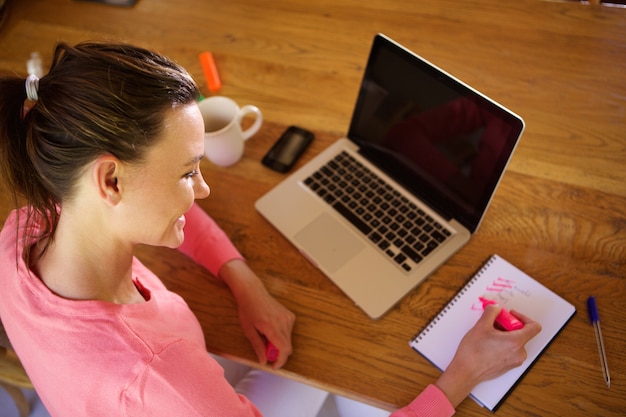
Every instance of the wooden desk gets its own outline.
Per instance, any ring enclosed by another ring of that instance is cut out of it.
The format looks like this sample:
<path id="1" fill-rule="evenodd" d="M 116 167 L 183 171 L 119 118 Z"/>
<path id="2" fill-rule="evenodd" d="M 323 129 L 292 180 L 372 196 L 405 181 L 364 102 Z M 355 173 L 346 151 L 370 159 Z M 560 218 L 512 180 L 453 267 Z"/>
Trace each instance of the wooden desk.
<path id="1" fill-rule="evenodd" d="M 106 37 L 126 40 L 160 50 L 183 64 L 203 84 L 197 53 L 212 49 L 224 83 L 223 93 L 243 104 L 257 104 L 268 122 L 246 147 L 245 158 L 233 169 L 202 165 L 213 194 L 200 204 L 218 220 L 265 282 L 270 291 L 299 317 L 294 332 L 294 354 L 281 373 L 335 391 L 389 407 L 404 405 L 439 374 L 433 366 L 407 346 L 408 339 L 428 322 L 492 252 L 500 254 L 576 305 L 579 312 L 496 413 L 500 416 L 539 415 L 624 415 L 626 398 L 626 118 L 626 10 L 599 6 L 527 0 L 508 2 L 486 0 L 413 2 L 386 0 L 364 2 L 351 0 L 275 1 L 269 6 L 250 0 L 213 1 L 205 0 L 140 0 L 132 10 L 66 0 L 12 0 L 9 18 L 0 32 L 0 73 L 24 73 L 29 52 L 39 50 L 48 64 L 54 42 Z M 376 31 L 383 32 L 520 114 L 528 127 L 480 230 L 469 244 L 383 318 L 372 322 L 312 266 L 253 209 L 254 201 L 284 177 L 260 166 L 260 158 L 287 124 L 299 124 L 315 131 L 318 137 L 303 159 L 307 160 L 346 130 L 371 40 Z M 251 363 L 255 358 L 240 328 L 228 290 L 176 251 L 142 248 L 139 255 L 170 287 L 184 296 L 201 320 L 210 350 Z M 591 293 L 598 299 L 612 381 L 611 389 L 604 387 L 593 330 L 588 323 L 585 302 Z M 458 415 L 488 415 L 470 400 L 459 406 Z M 5 219 L 10 201 L 3 199 L 0 214 Z"/>

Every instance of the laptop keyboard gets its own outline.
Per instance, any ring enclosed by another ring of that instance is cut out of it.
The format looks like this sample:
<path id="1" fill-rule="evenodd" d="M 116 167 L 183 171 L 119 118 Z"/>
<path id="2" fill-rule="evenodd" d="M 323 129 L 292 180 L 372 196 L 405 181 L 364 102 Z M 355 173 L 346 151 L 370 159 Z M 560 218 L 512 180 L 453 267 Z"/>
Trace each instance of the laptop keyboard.
<path id="1" fill-rule="evenodd" d="M 408 272 L 446 240 L 452 233 L 370 170 L 347 153 L 343 151 L 303 181 L 303 183 L 331 206 L 365 235 L 384 253 L 403 269 Z"/>

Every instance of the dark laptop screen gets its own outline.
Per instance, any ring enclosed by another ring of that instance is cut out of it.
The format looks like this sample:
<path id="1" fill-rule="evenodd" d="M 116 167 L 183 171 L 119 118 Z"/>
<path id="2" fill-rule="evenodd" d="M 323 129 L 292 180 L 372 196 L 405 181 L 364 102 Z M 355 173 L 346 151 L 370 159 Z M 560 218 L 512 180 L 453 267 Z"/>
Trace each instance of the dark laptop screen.
<path id="1" fill-rule="evenodd" d="M 519 117 L 382 35 L 377 35 L 374 41 L 358 97 L 350 127 L 348 137 L 360 145 L 360 152 L 421 199 L 434 207 L 444 217 L 457 219 L 472 232 L 476 231 L 525 125 Z"/>

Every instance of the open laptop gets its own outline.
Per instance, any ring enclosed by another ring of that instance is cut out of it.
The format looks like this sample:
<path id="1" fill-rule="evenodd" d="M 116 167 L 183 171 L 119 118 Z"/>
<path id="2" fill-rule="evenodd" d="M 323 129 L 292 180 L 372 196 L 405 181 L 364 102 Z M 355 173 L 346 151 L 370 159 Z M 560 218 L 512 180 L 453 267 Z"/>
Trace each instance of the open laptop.
<path id="1" fill-rule="evenodd" d="M 477 230 L 521 135 L 525 124 L 520 117 L 382 34 L 377 34 L 374 39 L 347 136 L 337 141 L 260 198 L 255 208 L 371 318 L 379 318 L 463 246 Z"/>

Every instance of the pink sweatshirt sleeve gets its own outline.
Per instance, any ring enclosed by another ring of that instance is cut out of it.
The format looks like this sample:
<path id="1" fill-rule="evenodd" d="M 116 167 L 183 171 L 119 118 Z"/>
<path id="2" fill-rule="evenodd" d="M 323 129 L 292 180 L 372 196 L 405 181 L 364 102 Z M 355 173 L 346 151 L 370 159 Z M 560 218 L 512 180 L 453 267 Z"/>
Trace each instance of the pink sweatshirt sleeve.
<path id="1" fill-rule="evenodd" d="M 390 417 L 449 417 L 455 414 L 455 410 L 445 395 L 435 385 L 431 384 L 417 397 L 407 406 L 392 413 Z"/>
<path id="2" fill-rule="evenodd" d="M 186 224 L 184 229 L 185 237 L 183 244 L 178 249 L 190 257 L 196 262 L 208 269 L 216 278 L 222 266 L 227 262 L 234 259 L 243 259 L 243 257 L 224 232 L 206 212 L 195 203 L 190 210 L 185 214 L 186 220 Z"/>

